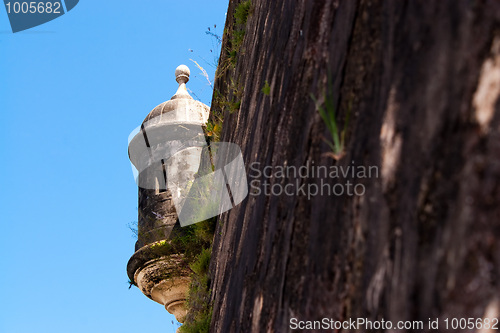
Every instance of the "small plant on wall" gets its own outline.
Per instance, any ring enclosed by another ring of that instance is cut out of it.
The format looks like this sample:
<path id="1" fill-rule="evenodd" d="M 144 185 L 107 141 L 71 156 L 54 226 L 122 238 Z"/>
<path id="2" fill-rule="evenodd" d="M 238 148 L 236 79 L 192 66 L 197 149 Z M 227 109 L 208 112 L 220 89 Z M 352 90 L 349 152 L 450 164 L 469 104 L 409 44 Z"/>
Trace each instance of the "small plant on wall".
<path id="1" fill-rule="evenodd" d="M 336 109 L 333 94 L 333 86 L 330 79 L 328 81 L 328 89 L 325 95 L 323 103 L 320 103 L 312 93 L 311 97 L 315 103 L 317 109 L 330 135 L 330 138 L 322 138 L 329 147 L 332 151 L 326 154 L 336 160 L 341 159 L 345 154 L 346 134 L 350 119 L 351 107 L 349 106 L 344 119 L 342 128 L 337 119 L 338 113 Z"/>

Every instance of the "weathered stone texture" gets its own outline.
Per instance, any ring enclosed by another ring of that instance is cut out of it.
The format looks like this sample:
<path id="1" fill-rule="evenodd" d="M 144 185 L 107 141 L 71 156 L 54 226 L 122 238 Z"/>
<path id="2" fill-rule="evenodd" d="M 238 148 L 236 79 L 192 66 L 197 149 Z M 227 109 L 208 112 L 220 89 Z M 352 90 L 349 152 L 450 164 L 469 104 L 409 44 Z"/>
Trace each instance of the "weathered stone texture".
<path id="1" fill-rule="evenodd" d="M 240 144 L 246 165 L 256 162 L 266 165 L 304 165 L 308 160 L 323 165 L 374 165 L 379 167 L 381 178 L 365 180 L 366 193 L 363 197 L 293 196 L 251 196 L 237 207 L 224 215 L 215 239 L 212 261 L 214 313 L 211 326 L 213 332 L 287 332 L 290 317 L 313 321 L 325 317 L 340 319 L 363 317 L 374 319 L 427 321 L 429 317 L 480 317 L 499 299 L 500 237 L 500 85 L 500 1 L 368 1 L 252 0 L 252 12 L 246 25 L 246 35 L 234 69 L 221 76 L 215 85 L 223 92 L 228 90 L 231 77 L 243 91 L 240 111 L 225 114 L 222 140 Z M 329 135 L 310 96 L 323 97 L 329 76 L 332 82 L 334 100 L 341 120 L 350 106 L 352 111 L 347 137 L 347 155 L 338 162 L 325 155 L 329 150 L 322 138 Z M 236 1 L 231 1 L 228 12 L 228 26 L 232 21 Z M 269 97 L 260 91 L 267 80 L 270 86 Z M 222 62 L 228 59 L 223 51 Z"/>

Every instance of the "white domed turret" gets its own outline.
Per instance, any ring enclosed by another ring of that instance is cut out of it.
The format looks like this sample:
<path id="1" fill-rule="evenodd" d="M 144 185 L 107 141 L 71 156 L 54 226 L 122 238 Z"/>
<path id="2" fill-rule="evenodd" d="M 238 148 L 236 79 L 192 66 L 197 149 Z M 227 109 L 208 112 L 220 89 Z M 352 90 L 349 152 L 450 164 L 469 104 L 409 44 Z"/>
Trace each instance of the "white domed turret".
<path id="1" fill-rule="evenodd" d="M 208 119 L 209 107 L 191 97 L 186 88 L 186 84 L 189 80 L 190 70 L 186 65 L 179 65 L 175 71 L 175 78 L 179 86 L 172 98 L 156 107 L 150 112 L 129 144 L 129 158 L 138 172 L 137 182 L 139 187 L 138 239 L 134 255 L 130 258 L 127 268 L 129 278 L 147 296 L 153 300 L 164 305 L 169 312 L 175 314 L 178 321 L 182 321 L 186 314 L 184 303 L 190 279 L 190 270 L 179 269 L 184 259 L 183 253 L 159 253 L 156 249 L 168 243 L 174 230 L 182 233 L 178 219 L 179 210 L 182 205 L 182 199 L 190 189 L 191 180 L 198 170 L 201 160 L 201 150 L 207 145 L 202 127 Z"/>

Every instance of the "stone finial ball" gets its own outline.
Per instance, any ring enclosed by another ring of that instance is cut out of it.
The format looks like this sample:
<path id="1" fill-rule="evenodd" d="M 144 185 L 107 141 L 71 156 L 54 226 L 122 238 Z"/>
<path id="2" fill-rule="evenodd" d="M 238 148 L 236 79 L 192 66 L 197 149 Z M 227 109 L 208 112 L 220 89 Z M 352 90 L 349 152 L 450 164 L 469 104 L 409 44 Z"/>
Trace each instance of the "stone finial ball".
<path id="1" fill-rule="evenodd" d="M 189 80 L 190 72 L 189 68 L 185 65 L 181 65 L 177 67 L 175 71 L 176 80 L 179 84 L 182 83 L 187 83 Z"/>

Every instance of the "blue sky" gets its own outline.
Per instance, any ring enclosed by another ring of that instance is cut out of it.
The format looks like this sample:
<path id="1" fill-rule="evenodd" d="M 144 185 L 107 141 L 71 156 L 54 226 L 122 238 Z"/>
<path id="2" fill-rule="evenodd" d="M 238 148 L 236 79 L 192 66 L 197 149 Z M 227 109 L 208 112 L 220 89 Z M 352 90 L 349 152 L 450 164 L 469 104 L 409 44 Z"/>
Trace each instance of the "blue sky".
<path id="1" fill-rule="evenodd" d="M 211 101 L 211 89 L 189 58 L 199 61 L 212 75 L 215 69 L 205 62 L 213 63 L 214 40 L 205 34 L 207 27 L 217 23 L 217 32 L 222 35 L 228 1 L 112 0 L 82 0 L 73 10 L 57 19 L 24 32 L 12 34 L 4 6 L 0 8 L 0 135 L 0 198 L 2 238 L 0 242 L 0 333 L 153 332 L 174 332 L 177 325 L 172 323 L 175 319 L 160 305 L 148 299 L 136 288 L 128 289 L 126 263 L 133 253 L 135 240 L 127 225 L 137 220 L 137 192 L 127 154 L 127 141 L 129 133 L 140 124 L 150 110 L 173 95 L 177 87 L 173 73 L 178 64 L 187 64 L 191 70 L 191 79 L 187 86 L 207 104 Z"/>

